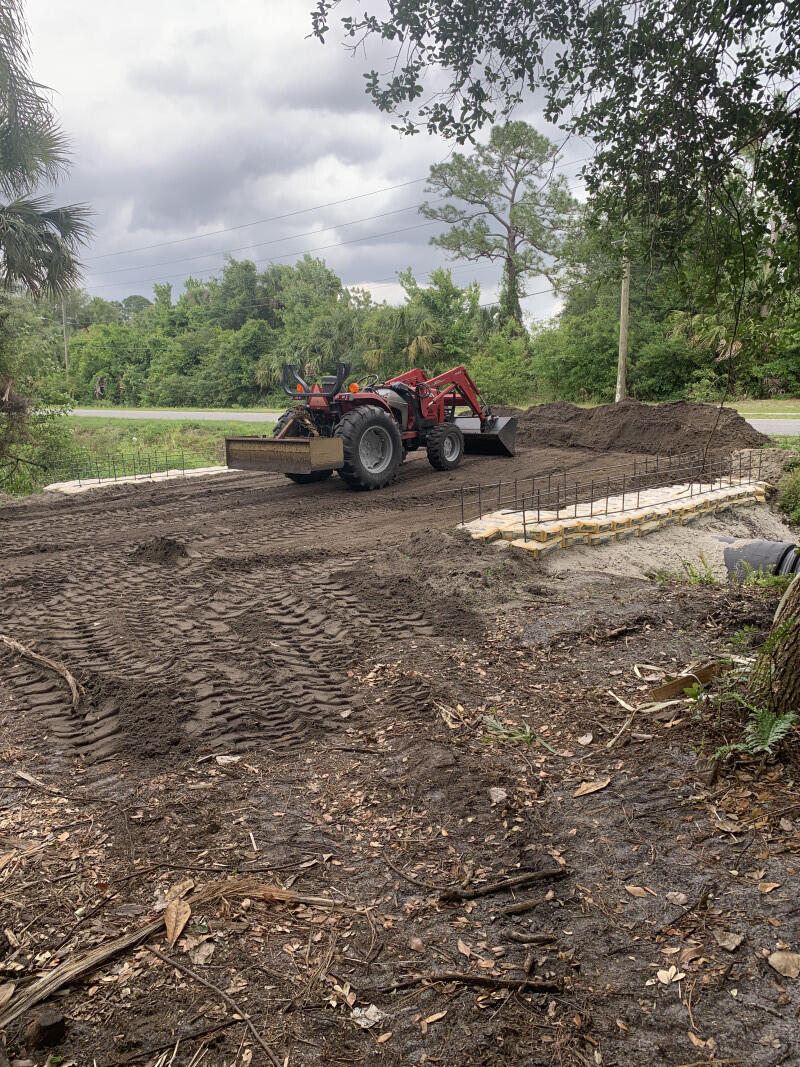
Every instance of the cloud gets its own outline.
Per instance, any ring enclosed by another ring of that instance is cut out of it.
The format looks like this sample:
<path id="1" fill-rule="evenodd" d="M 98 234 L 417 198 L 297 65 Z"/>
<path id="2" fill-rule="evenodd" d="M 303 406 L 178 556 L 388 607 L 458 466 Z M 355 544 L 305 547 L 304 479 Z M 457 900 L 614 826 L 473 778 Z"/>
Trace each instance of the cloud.
<path id="1" fill-rule="evenodd" d="M 86 253 L 87 289 L 108 298 L 151 292 L 153 282 L 169 278 L 177 290 L 189 274 L 205 277 L 222 265 L 226 251 L 261 262 L 291 262 L 295 252 L 324 245 L 317 253 L 348 283 L 369 285 L 377 298 L 398 299 L 397 271 L 411 265 L 419 277 L 447 261 L 442 251 L 428 246 L 430 231 L 413 209 L 424 197 L 422 183 L 379 194 L 374 191 L 426 176 L 430 165 L 445 158 L 453 146 L 433 136 L 403 138 L 391 128 L 392 118 L 377 111 L 364 92 L 363 70 L 388 68 L 391 53 L 354 56 L 333 40 L 323 46 L 309 37 L 311 4 L 271 4 L 263 0 L 236 0 L 222 9 L 216 0 L 140 0 L 136 5 L 108 4 L 107 0 L 27 0 L 35 75 L 55 90 L 54 103 L 73 145 L 74 165 L 69 179 L 56 191 L 59 202 L 89 202 L 95 213 L 95 242 Z M 454 279 L 465 284 L 474 274 L 493 296 L 500 271 L 454 265 Z M 292 212 L 304 212 L 282 220 L 244 225 Z M 349 198 L 349 202 L 325 208 L 306 209 Z M 218 229 L 228 232 L 186 241 Z"/>

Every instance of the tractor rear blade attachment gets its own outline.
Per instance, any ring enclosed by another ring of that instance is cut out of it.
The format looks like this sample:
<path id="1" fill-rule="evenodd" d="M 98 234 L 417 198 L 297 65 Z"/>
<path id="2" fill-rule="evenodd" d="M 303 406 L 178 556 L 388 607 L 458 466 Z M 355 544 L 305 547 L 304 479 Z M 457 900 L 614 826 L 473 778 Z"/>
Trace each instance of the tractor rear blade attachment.
<path id="1" fill-rule="evenodd" d="M 464 436 L 465 452 L 471 454 L 515 456 L 516 417 L 490 417 L 482 423 L 479 418 L 470 416 L 461 416 L 454 419 Z"/>
<path id="2" fill-rule="evenodd" d="M 302 474 L 329 469 L 339 469 L 344 465 L 343 444 L 339 437 L 287 437 L 278 439 L 257 437 L 235 437 L 225 439 L 226 465 L 233 469 L 266 471 L 289 474 Z"/>

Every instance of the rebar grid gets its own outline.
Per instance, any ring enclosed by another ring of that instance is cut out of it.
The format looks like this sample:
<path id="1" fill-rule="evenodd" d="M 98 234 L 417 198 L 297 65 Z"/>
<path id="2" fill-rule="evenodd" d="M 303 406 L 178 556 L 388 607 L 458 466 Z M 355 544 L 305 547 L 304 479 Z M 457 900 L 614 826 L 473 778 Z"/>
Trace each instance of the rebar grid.
<path id="1" fill-rule="evenodd" d="M 592 479 L 585 481 L 566 481 L 566 473 L 525 476 L 487 484 L 459 487 L 445 493 L 458 496 L 455 502 L 441 505 L 436 510 L 460 509 L 462 525 L 505 507 L 523 511 L 523 524 L 539 522 L 542 511 L 559 513 L 571 507 L 576 518 L 579 504 L 590 504 L 589 516 L 625 513 L 639 508 L 642 490 L 688 483 L 684 496 L 689 498 L 707 494 L 719 488 L 761 480 L 762 455 L 749 450 L 747 455 L 731 453 L 709 459 L 700 453 L 691 453 L 676 457 L 652 457 L 652 463 L 634 461 L 634 470 L 623 464 L 594 470 Z M 620 505 L 610 508 L 609 499 L 621 495 Z M 674 461 L 693 455 L 694 460 L 679 465 Z M 596 502 L 600 504 L 597 512 L 593 509 Z M 664 465 L 663 459 L 672 460 Z"/>
<path id="2" fill-rule="evenodd" d="M 48 473 L 52 481 L 75 481 L 80 485 L 87 483 L 98 484 L 104 481 L 114 482 L 128 478 L 151 480 L 154 474 L 184 474 L 188 471 L 200 467 L 224 463 L 224 457 L 221 451 L 214 456 L 184 450 L 174 451 L 160 451 L 153 450 L 146 452 L 138 451 L 134 453 L 110 452 L 94 455 L 69 456 L 48 466 Z"/>

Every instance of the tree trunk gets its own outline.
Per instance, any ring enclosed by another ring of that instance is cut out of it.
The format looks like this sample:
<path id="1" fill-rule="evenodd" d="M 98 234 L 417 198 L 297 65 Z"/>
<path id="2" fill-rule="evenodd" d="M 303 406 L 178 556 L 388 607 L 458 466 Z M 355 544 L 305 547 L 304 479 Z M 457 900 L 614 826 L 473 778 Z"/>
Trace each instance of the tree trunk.
<path id="1" fill-rule="evenodd" d="M 506 315 L 514 320 L 521 329 L 523 329 L 523 320 L 519 292 L 519 278 L 513 252 L 510 248 L 505 261 L 503 285 L 500 301 L 501 307 Z"/>
<path id="2" fill-rule="evenodd" d="M 777 609 L 770 635 L 759 653 L 750 677 L 750 691 L 753 702 L 765 704 L 778 714 L 784 714 L 790 711 L 800 711 L 800 575 L 792 580 Z"/>

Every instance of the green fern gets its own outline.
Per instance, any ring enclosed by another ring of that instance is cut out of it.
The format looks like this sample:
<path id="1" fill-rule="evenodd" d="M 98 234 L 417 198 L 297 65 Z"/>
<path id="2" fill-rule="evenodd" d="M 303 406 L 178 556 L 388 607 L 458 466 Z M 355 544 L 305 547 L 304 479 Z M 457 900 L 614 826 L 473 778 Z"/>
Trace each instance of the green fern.
<path id="1" fill-rule="evenodd" d="M 771 755 L 789 733 L 796 722 L 798 717 L 794 710 L 781 715 L 767 708 L 751 704 L 738 694 L 731 692 L 727 695 L 748 709 L 750 714 L 745 729 L 744 741 L 723 746 L 715 752 L 716 757 L 732 752 L 741 752 L 752 756 Z"/>

